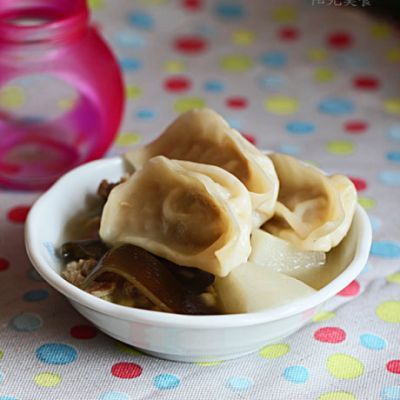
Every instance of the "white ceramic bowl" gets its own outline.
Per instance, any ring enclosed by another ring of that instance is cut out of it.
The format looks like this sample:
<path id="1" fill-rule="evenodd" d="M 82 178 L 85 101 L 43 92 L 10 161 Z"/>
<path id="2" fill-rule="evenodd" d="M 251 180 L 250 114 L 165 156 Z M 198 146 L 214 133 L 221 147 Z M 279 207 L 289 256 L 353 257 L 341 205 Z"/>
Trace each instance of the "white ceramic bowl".
<path id="1" fill-rule="evenodd" d="M 343 251 L 337 251 L 333 261 L 340 264 L 342 272 L 329 284 L 310 296 L 277 308 L 244 314 L 213 316 L 186 316 L 131 308 L 110 303 L 84 292 L 63 279 L 60 275 L 64 263 L 57 255 L 56 249 L 64 242 L 66 222 L 82 208 L 89 195 L 95 193 L 99 183 L 103 178 L 116 182 L 125 171 L 122 158 L 111 158 L 92 162 L 77 168 L 61 178 L 43 195 L 39 198 L 30 211 L 26 225 L 25 237 L 27 252 L 33 264 L 41 276 L 52 286 L 67 297 L 75 308 L 102 331 L 115 338 L 138 348 L 149 354 L 166 359 L 189 362 L 224 360 L 241 356 L 256 351 L 266 344 L 278 341 L 296 331 L 308 322 L 323 303 L 348 285 L 362 270 L 367 260 L 371 242 L 371 230 L 369 220 L 364 210 L 358 205 L 350 231 L 345 240 Z"/>

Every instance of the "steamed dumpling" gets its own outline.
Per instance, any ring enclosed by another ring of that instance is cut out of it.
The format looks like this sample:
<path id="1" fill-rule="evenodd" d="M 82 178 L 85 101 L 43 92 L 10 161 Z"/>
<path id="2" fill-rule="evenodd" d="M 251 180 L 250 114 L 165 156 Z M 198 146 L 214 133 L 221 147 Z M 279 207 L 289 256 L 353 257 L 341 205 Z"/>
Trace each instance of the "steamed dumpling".
<path id="1" fill-rule="evenodd" d="M 181 115 L 166 129 L 164 133 L 151 143 L 126 154 L 126 159 L 137 169 L 141 168 L 147 160 L 157 155 L 163 155 L 171 159 L 184 160 L 218 166 L 233 174 L 243 183 L 250 193 L 253 207 L 253 226 L 258 227 L 272 216 L 278 193 L 279 183 L 271 160 L 245 139 L 240 133 L 229 127 L 228 123 L 219 115 L 210 109 L 196 109 Z"/>
<path id="2" fill-rule="evenodd" d="M 217 278 L 214 283 L 214 287 L 217 293 L 223 313 L 244 313 L 262 310 L 283 305 L 298 299 L 315 293 L 315 290 L 298 280 L 254 263 L 247 262 L 234 269 L 228 276 L 221 278 Z"/>
<path id="3" fill-rule="evenodd" d="M 115 187 L 111 192 L 103 211 L 100 230 L 100 237 L 110 245 L 129 243 L 139 246 L 154 254 L 165 258 L 179 265 L 195 267 L 219 276 L 225 276 L 236 266 L 246 261 L 250 253 L 250 238 L 252 210 L 250 196 L 244 185 L 231 174 L 218 167 L 190 162 L 170 160 L 162 156 L 157 156 L 148 161 L 125 182 Z"/>
<path id="4" fill-rule="evenodd" d="M 306 250 L 327 252 L 341 241 L 349 229 L 354 213 L 357 200 L 357 195 L 354 186 L 350 180 L 344 176 L 336 175 L 329 177 L 314 167 L 305 164 L 289 156 L 275 153 L 270 155 L 275 167 L 280 183 L 280 189 L 274 217 L 268 221 L 263 227 L 267 231 L 290 242 L 300 249 Z"/>

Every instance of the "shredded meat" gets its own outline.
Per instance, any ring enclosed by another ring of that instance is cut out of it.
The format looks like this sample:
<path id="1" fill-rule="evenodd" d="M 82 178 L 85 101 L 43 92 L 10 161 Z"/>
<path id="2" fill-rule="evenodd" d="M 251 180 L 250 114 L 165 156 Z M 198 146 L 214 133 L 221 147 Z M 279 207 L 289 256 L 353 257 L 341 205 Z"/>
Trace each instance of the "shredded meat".
<path id="1" fill-rule="evenodd" d="M 75 286 L 80 287 L 83 283 L 86 277 L 92 270 L 96 266 L 97 262 L 95 259 L 81 259 L 78 261 L 73 261 L 68 263 L 65 268 L 61 273 L 64 278 Z"/>

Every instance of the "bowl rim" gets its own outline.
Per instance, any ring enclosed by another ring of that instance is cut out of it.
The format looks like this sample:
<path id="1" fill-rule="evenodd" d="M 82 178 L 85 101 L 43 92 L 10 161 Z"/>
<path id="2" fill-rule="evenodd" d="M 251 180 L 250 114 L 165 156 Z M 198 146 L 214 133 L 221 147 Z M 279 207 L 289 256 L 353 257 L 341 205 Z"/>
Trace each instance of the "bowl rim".
<path id="1" fill-rule="evenodd" d="M 239 314 L 233 314 L 198 316 L 175 314 L 127 307 L 102 300 L 78 288 L 61 277 L 50 265 L 44 255 L 44 247 L 36 232 L 42 220 L 41 214 L 46 211 L 44 204 L 66 186 L 70 186 L 80 176 L 91 172 L 95 169 L 114 168 L 120 167 L 125 160 L 119 156 L 90 162 L 75 168 L 60 178 L 44 193 L 34 203 L 28 215 L 25 226 L 25 244 L 28 257 L 37 271 L 48 284 L 71 300 L 97 312 L 119 319 L 138 322 L 163 327 L 207 329 L 219 329 L 257 325 L 279 320 L 298 314 L 319 306 L 342 290 L 357 277 L 367 262 L 372 239 L 372 230 L 368 215 L 362 207 L 357 204 L 352 223 L 357 219 L 359 233 L 353 259 L 346 269 L 327 285 L 309 296 L 300 299 L 271 309 Z"/>

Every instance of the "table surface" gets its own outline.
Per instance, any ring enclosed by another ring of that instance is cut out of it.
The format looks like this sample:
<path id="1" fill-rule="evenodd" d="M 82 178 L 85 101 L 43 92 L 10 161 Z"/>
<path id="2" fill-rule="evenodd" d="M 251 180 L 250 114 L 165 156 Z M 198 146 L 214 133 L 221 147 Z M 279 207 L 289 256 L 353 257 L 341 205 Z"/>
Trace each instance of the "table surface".
<path id="1" fill-rule="evenodd" d="M 117 400 L 140 399 L 310 399 L 331 400 L 400 399 L 400 169 L 400 45 L 398 28 L 365 13 L 369 1 L 286 1 L 284 7 L 279 1 L 129 0 L 92 0 L 93 18 L 115 51 L 125 75 L 127 106 L 120 133 L 109 155 L 122 153 L 136 144 L 150 141 L 180 112 L 205 105 L 217 110 L 236 128 L 261 147 L 284 152 L 315 163 L 330 172 L 339 172 L 351 176 L 359 192 L 359 202 L 368 211 L 374 231 L 374 240 L 369 261 L 361 275 L 323 308 L 308 326 L 279 343 L 265 347 L 255 354 L 233 361 L 202 364 L 183 364 L 151 358 L 97 331 L 35 273 L 24 251 L 23 224 L 28 208 L 39 194 L 5 191 L 0 191 L 0 399 L 37 400 L 58 399 Z M 16 109 L 26 100 L 29 82 L 0 90 L 0 103 L 3 108 Z M 68 99 L 57 104 L 63 108 Z"/>

